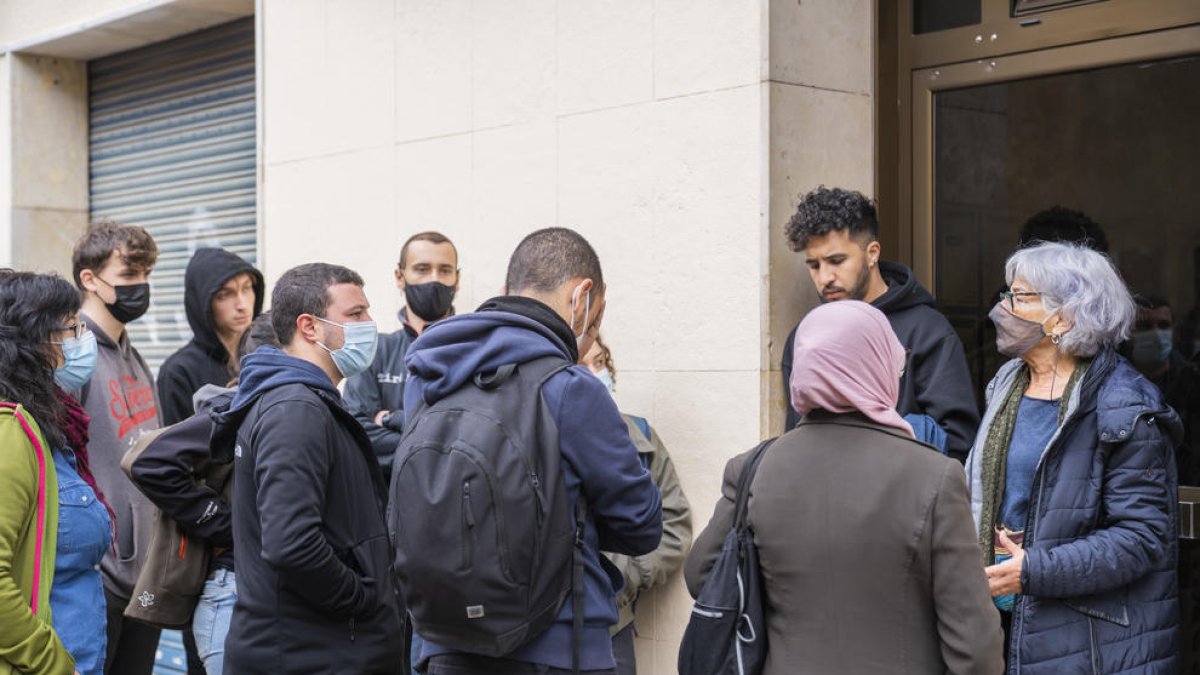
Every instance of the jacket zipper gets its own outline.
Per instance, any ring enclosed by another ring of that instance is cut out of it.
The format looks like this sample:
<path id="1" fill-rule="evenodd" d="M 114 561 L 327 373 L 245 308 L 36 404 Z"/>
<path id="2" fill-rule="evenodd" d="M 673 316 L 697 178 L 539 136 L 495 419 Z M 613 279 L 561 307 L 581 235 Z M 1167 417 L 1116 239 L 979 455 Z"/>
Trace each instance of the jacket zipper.
<path id="1" fill-rule="evenodd" d="M 471 506 L 470 491 L 470 482 L 465 480 L 463 484 L 462 501 L 463 523 L 463 537 L 464 541 L 463 550 L 463 569 L 470 569 L 473 563 L 473 529 L 476 525 Z"/>
<path id="2" fill-rule="evenodd" d="M 355 627 L 355 619 L 351 618 L 349 621 L 350 639 L 351 642 L 354 642 L 356 638 Z"/>

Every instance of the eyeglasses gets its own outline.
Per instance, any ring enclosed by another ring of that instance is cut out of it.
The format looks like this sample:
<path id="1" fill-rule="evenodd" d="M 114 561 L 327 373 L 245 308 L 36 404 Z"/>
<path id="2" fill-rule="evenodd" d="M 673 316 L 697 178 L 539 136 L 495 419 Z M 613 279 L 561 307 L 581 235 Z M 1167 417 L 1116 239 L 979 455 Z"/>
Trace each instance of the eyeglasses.
<path id="1" fill-rule="evenodd" d="M 71 325 L 58 328 L 54 331 L 56 335 L 69 332 L 71 336 L 77 339 L 81 338 L 85 334 L 89 332 L 89 331 L 86 325 L 80 322 Z M 50 342 L 56 344 L 61 344 L 60 341 L 51 340 Z"/>
<path id="2" fill-rule="evenodd" d="M 999 293 L 999 299 L 1003 301 L 1007 301 L 1010 310 L 1015 311 L 1015 298 L 1034 297 L 1039 297 L 1043 295 L 1041 292 L 1027 291 L 1003 291 Z"/>

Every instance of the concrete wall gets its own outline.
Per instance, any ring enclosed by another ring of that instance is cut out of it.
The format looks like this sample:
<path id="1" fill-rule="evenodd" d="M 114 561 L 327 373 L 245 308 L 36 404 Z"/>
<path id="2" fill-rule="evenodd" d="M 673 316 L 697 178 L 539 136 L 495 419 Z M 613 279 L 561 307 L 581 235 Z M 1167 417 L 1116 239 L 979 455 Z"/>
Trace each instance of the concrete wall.
<path id="1" fill-rule="evenodd" d="M 524 234 L 552 224 L 576 228 L 597 246 L 610 287 L 605 329 L 619 369 L 617 395 L 621 409 L 649 417 L 670 447 L 694 509 L 697 532 L 708 522 L 726 459 L 782 426 L 778 363 L 784 337 L 816 295 L 781 232 L 798 194 L 822 182 L 871 191 L 870 1 L 739 3 L 717 0 L 611 0 L 585 3 L 531 0 L 497 3 L 452 0 L 349 4 L 318 0 L 262 2 L 264 90 L 263 261 L 269 278 L 300 262 L 323 258 L 363 272 L 377 319 L 392 328 L 401 300 L 390 274 L 403 239 L 420 229 L 439 228 L 459 244 L 463 275 L 457 307 L 466 312 L 500 290 L 509 254 Z M 677 645 L 691 605 L 680 579 L 640 601 L 637 648 L 643 673 L 674 673 Z"/>
<path id="2" fill-rule="evenodd" d="M 695 509 L 697 529 L 708 521 L 726 458 L 756 442 L 761 432 L 760 376 L 764 344 L 761 315 L 767 285 L 764 254 L 767 111 L 765 14 L 759 4 L 709 0 L 566 2 L 527 0 L 499 3 L 462 0 L 349 4 L 314 0 L 266 1 L 260 11 L 264 29 L 264 261 L 269 279 L 299 262 L 320 259 L 347 264 L 364 274 L 376 317 L 391 327 L 402 300 L 391 279 L 400 244 L 411 233 L 435 227 L 459 244 L 463 277 L 457 308 L 467 312 L 501 289 L 509 254 L 526 233 L 552 224 L 573 227 L 589 238 L 601 256 L 609 288 L 604 334 L 618 363 L 618 401 L 624 410 L 649 417 L 670 448 Z M 637 648 L 644 673 L 674 673 L 678 643 L 690 606 L 680 580 L 640 601 Z"/>
<path id="3" fill-rule="evenodd" d="M 11 201 L 8 213 L 11 220 L 11 257 L 24 269 L 58 272 L 69 278 L 71 251 L 74 242 L 86 227 L 88 212 L 88 167 L 87 88 L 84 62 L 49 57 L 14 54 L 9 57 L 12 145 Z"/>

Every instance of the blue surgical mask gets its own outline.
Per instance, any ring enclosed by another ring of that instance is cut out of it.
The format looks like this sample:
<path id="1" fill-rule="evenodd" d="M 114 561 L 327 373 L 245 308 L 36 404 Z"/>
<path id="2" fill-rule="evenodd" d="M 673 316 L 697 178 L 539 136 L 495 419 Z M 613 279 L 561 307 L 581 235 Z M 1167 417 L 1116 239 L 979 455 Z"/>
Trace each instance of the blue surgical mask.
<path id="1" fill-rule="evenodd" d="M 605 386 L 608 392 L 612 395 L 615 385 L 611 372 L 606 368 L 598 372 L 592 371 L 592 374 L 600 380 Z"/>
<path id="2" fill-rule="evenodd" d="M 71 392 L 78 391 L 89 381 L 93 373 L 97 360 L 97 344 L 95 335 L 89 331 L 78 337 L 69 337 L 55 344 L 60 344 L 65 359 L 63 364 L 56 369 L 54 374 L 55 380 L 62 389 Z"/>
<path id="3" fill-rule="evenodd" d="M 322 343 L 316 342 L 319 346 L 329 352 L 338 370 L 344 377 L 349 378 L 367 369 L 374 359 L 378 340 L 378 331 L 375 321 L 352 322 L 343 324 L 316 317 L 319 321 L 341 327 L 344 334 L 344 344 L 340 349 L 332 350 Z"/>
<path id="4" fill-rule="evenodd" d="M 1130 357 L 1134 364 L 1143 367 L 1158 365 L 1167 362 L 1172 346 L 1172 334 L 1170 330 L 1145 330 L 1132 332 L 1132 347 Z"/>

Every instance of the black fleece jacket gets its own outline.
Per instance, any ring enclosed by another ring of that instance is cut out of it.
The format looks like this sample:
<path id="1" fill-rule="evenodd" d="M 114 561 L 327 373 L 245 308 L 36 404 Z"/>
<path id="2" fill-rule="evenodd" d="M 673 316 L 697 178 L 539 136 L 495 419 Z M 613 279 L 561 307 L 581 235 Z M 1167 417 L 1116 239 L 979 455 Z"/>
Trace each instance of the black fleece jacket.
<path id="1" fill-rule="evenodd" d="M 212 299 L 224 284 L 237 275 L 248 273 L 252 277 L 255 294 L 253 317 L 261 314 L 265 289 L 262 274 L 254 266 L 235 254 L 220 248 L 202 248 L 197 250 L 189 262 L 185 275 L 185 310 L 193 336 L 190 342 L 166 359 L 159 371 L 156 383 L 164 425 L 173 424 L 189 417 L 194 413 L 192 399 L 193 394 L 206 384 L 225 386 L 234 376 L 228 365 L 230 356 L 218 337 L 212 314 Z"/>
<path id="2" fill-rule="evenodd" d="M 224 550 L 211 561 L 210 568 L 234 569 L 232 524 L 229 493 L 232 465 L 211 463 L 210 439 L 212 432 L 211 410 L 229 405 L 233 398 L 234 390 L 211 387 L 201 394 L 210 394 L 197 404 L 196 414 L 162 432 L 131 465 L 132 479 L 140 490 L 166 515 L 188 534 Z"/>
<path id="3" fill-rule="evenodd" d="M 979 413 L 962 343 L 946 318 L 935 309 L 933 296 L 917 282 L 910 268 L 898 263 L 880 261 L 880 272 L 889 290 L 870 304 L 884 313 L 901 343 L 909 352 L 906 374 L 902 379 L 897 411 L 903 415 L 914 413 L 928 415 L 947 432 L 946 453 L 964 463 L 974 441 L 979 422 Z M 790 383 L 793 366 L 795 327 L 788 335 L 783 354 L 781 368 L 788 401 L 787 429 L 793 429 L 801 419 L 790 403 Z"/>
<path id="4" fill-rule="evenodd" d="M 233 463 L 232 514 L 238 597 L 226 642 L 225 669 L 244 675 L 287 673 L 402 673 L 407 656 L 403 639 L 401 602 L 396 592 L 385 512 L 387 495 L 380 469 L 365 432 L 345 407 L 329 377 L 316 366 L 271 347 L 262 347 L 243 359 L 237 396 L 227 409 L 213 413 L 212 461 Z"/>

